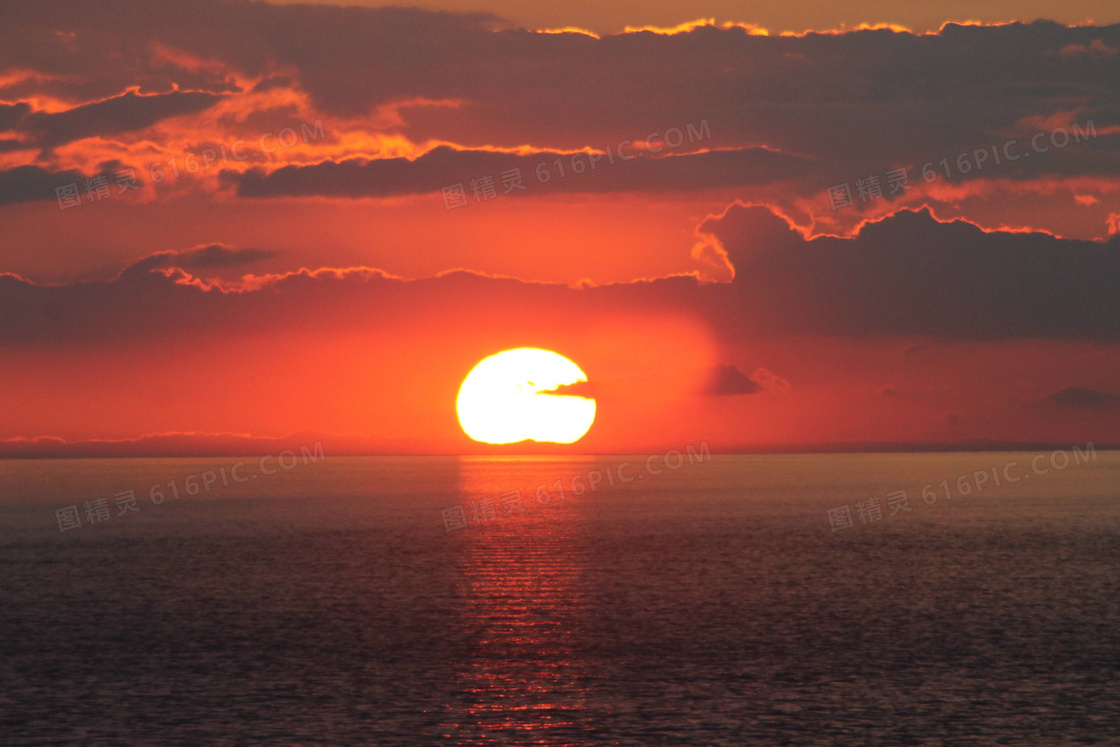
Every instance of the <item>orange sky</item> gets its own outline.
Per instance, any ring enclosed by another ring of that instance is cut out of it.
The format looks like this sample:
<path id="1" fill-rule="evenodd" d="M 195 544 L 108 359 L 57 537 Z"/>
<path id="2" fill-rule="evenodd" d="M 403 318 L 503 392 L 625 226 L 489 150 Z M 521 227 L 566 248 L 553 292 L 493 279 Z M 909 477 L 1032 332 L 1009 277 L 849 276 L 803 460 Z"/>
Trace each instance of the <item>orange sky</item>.
<path id="1" fill-rule="evenodd" d="M 344 451 L 442 453 L 480 450 L 459 430 L 453 406 L 458 385 L 477 360 L 508 347 L 553 348 L 583 367 L 599 405 L 597 423 L 571 451 L 651 451 L 706 441 L 724 450 L 1120 441 L 1120 133 L 1120 25 L 1115 3 L 1067 3 L 1056 17 L 1039 2 L 989 3 L 979 17 L 963 3 L 675 3 L 430 5 L 445 10 L 301 7 L 206 0 L 193 5 L 132 0 L 104 9 L 53 0 L 12 12 L 0 31 L 0 343 L 0 455 L 28 449 L 28 439 L 121 440 L 182 432 L 201 445 L 230 433 L 267 439 L 313 433 Z M 781 37 L 779 31 L 860 25 L 901 24 L 927 34 L 879 30 Z M 618 32 L 623 26 L 673 25 L 699 16 L 720 22 L 670 33 Z M 985 22 L 1054 18 L 1061 22 L 988 26 L 941 25 L 977 17 Z M 544 34 L 525 28 L 584 27 L 601 34 Z"/>

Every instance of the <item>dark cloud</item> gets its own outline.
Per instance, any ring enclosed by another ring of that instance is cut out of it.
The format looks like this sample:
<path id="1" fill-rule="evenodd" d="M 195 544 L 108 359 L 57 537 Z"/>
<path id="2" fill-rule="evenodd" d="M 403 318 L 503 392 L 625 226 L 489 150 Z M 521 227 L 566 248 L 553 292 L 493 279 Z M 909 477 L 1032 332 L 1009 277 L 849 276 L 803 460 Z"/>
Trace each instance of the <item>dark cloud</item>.
<path id="1" fill-rule="evenodd" d="M 1116 342 L 1120 336 L 1120 236 L 1105 242 L 1060 239 L 1045 233 L 988 232 L 966 221 L 939 222 L 927 211 L 902 211 L 881 221 L 865 224 L 854 238 L 824 236 L 808 240 L 767 208 L 736 205 L 700 228 L 720 240 L 735 271 L 735 280 L 711 294 L 736 307 L 736 313 L 713 317 L 728 337 L 749 330 L 774 334 L 805 333 L 856 337 L 877 334 L 977 340 L 1031 337 Z"/>
<path id="2" fill-rule="evenodd" d="M 774 182 L 805 172 L 809 159 L 758 148 L 645 158 L 627 144 L 620 152 L 596 153 L 594 166 L 588 153 L 567 154 L 547 152 L 525 155 L 488 151 L 463 151 L 445 147 L 437 148 L 414 160 L 403 158 L 325 162 L 308 166 L 287 166 L 268 173 L 258 167 L 247 172 L 223 171 L 223 181 L 236 184 L 240 197 L 315 196 L 344 197 L 380 197 L 435 192 L 458 183 L 470 196 L 471 182 L 487 176 L 495 194 L 528 195 L 551 192 L 685 191 Z M 503 171 L 519 171 L 522 190 L 506 184 L 501 175 Z"/>
<path id="3" fill-rule="evenodd" d="M 31 146 L 21 140 L 9 139 L 0 139 L 0 153 L 5 153 L 30 149 Z"/>
<path id="4" fill-rule="evenodd" d="M 19 124 L 30 113 L 31 109 L 30 105 L 25 102 L 21 102 L 13 104 L 0 104 L 0 132 L 2 132 L 16 129 Z"/>
<path id="5" fill-rule="evenodd" d="M 419 77 L 458 66 L 457 56 L 471 51 L 446 45 L 461 42 L 481 52 L 495 19 L 487 14 L 451 14 L 401 8 L 366 9 L 323 6 L 280 6 L 240 0 L 200 0 L 187 4 L 166 0 L 81 1 L 47 0 L 36 7 L 14 5 L 5 9 L 5 22 L 0 29 L 0 67 L 35 70 L 54 78 L 87 80 L 86 85 L 69 87 L 81 98 L 92 98 L 88 92 L 113 87 L 116 93 L 136 84 L 151 92 L 166 92 L 175 89 L 222 91 L 232 89 L 229 72 L 236 71 L 249 76 L 271 74 L 278 68 L 297 68 L 301 85 L 334 111 L 365 112 L 370 104 L 413 97 Z M 436 88 L 450 88 L 456 84 L 448 80 Z M 196 64 L 217 59 L 218 65 Z"/>
<path id="6" fill-rule="evenodd" d="M 92 177 L 76 170 L 52 171 L 36 166 L 21 166 L 0 172 L 0 205 L 52 199 L 56 199 L 55 189 L 72 184 L 82 185 L 83 180 Z M 99 175 L 111 176 L 110 172 L 102 170 Z"/>
<path id="7" fill-rule="evenodd" d="M 141 343 L 170 336 L 201 338 L 220 328 L 230 335 L 257 335 L 281 327 L 321 331 L 324 325 L 336 330 L 372 332 L 389 325 L 427 320 L 449 330 L 474 324 L 489 326 L 515 323 L 528 329 L 564 328 L 572 320 L 556 317 L 555 309 L 567 308 L 574 317 L 588 319 L 625 307 L 622 299 L 610 294 L 592 294 L 557 285 L 537 284 L 460 272 L 414 281 L 396 279 L 374 270 L 302 272 L 271 278 L 256 288 L 241 290 L 206 289 L 186 281 L 190 279 L 182 270 L 158 271 L 137 268 L 113 280 L 62 285 L 39 285 L 11 275 L 0 275 L 0 316 L 7 321 L 0 328 L 0 344 L 91 341 Z"/>
<path id="8" fill-rule="evenodd" d="M 1120 237 L 1106 243 L 1057 239 L 1045 234 L 986 232 L 967 222 L 939 222 L 927 212 L 904 212 L 865 226 L 856 237 L 807 239 L 765 208 L 736 206 L 703 228 L 721 241 L 736 272 L 732 283 L 705 283 L 689 276 L 580 288 L 457 272 L 409 282 L 372 270 L 302 272 L 259 281 L 253 288 L 205 290 L 180 271 L 144 272 L 145 264 L 109 282 L 43 286 L 9 275 L 0 277 L 0 344 L 143 339 L 204 334 L 219 327 L 231 334 L 252 334 L 282 326 L 359 331 L 426 320 L 450 331 L 510 327 L 534 333 L 597 324 L 621 314 L 671 315 L 701 321 L 726 342 L 739 342 L 757 337 L 808 334 L 838 337 L 903 336 L 922 339 L 999 340 L 1038 338 L 1107 342 L 1120 342 Z M 161 255 L 147 262 L 167 267 L 234 259 L 227 249 L 204 250 L 181 261 Z M 779 378 L 760 368 L 749 377 L 762 387 L 789 388 Z"/>
<path id="9" fill-rule="evenodd" d="M 1066 406 L 1091 408 L 1112 405 L 1120 403 L 1120 396 L 1106 392 L 1090 388 L 1074 386 L 1069 386 L 1055 393 L 1048 398 L 1049 402 Z"/>
<path id="10" fill-rule="evenodd" d="M 154 457 L 275 455 L 288 448 L 298 455 L 303 464 L 311 464 L 331 456 L 375 452 L 400 445 L 387 440 L 361 436 L 313 433 L 300 433 L 277 438 L 254 437 L 238 434 L 167 433 L 148 435 L 133 439 L 70 441 L 54 437 L 0 439 L 0 458 L 97 458 Z"/>
<path id="11" fill-rule="evenodd" d="M 33 136 L 36 145 L 49 148 L 93 136 L 108 136 L 145 129 L 161 121 L 172 117 L 200 112 L 216 104 L 223 97 L 203 92 L 176 92 L 163 95 L 142 96 L 129 92 L 123 95 L 59 112 L 37 112 L 26 117 L 20 126 Z"/>
<path id="12" fill-rule="evenodd" d="M 713 372 L 712 381 L 703 393 L 713 396 L 728 396 L 754 394 L 762 390 L 762 387 L 749 376 L 733 365 L 719 365 Z"/>
<path id="13" fill-rule="evenodd" d="M 279 251 L 249 248 L 231 248 L 218 243 L 182 251 L 168 251 L 155 253 L 144 258 L 124 269 L 121 274 L 142 274 L 154 269 L 173 268 L 180 268 L 185 270 L 216 269 L 240 266 L 279 256 Z"/>
<path id="14" fill-rule="evenodd" d="M 542 390 L 542 393 L 559 396 L 573 396 L 589 398 L 595 398 L 602 396 L 604 388 L 601 383 L 597 382 L 582 381 L 567 385 L 562 385 L 550 390 Z"/>
<path id="15" fill-rule="evenodd" d="M 348 8 L 204 0 L 188 4 L 158 0 L 98 2 L 47 0 L 9 8 L 0 35 L 0 67 L 40 71 L 53 86 L 76 80 L 115 95 L 133 85 L 160 94 L 175 90 L 231 91 L 230 73 L 269 79 L 265 86 L 283 85 L 278 69 L 326 115 L 365 115 L 378 106 L 399 105 L 402 121 L 393 127 L 417 142 L 440 140 L 471 146 L 531 144 L 551 149 L 594 147 L 707 118 L 719 147 L 743 148 L 761 144 L 818 159 L 811 190 L 906 165 L 916 168 L 1034 133 L 1024 122 L 1093 119 L 1101 130 L 1120 121 L 1120 82 L 1110 50 L 1120 49 L 1120 26 L 1067 28 L 1050 22 L 981 27 L 949 24 L 937 35 L 916 35 L 883 30 L 797 36 L 753 37 L 740 28 L 702 27 L 680 34 L 633 33 L 594 38 L 581 34 L 542 34 L 504 28 L 491 15 L 435 13 L 407 8 Z M 1103 134 L 1090 146 L 1070 147 L 971 172 L 961 178 L 993 175 L 1022 179 L 1046 173 L 1115 174 L 1120 164 L 1120 136 Z"/>
<path id="16" fill-rule="evenodd" d="M 491 15 L 436 13 L 416 9 L 313 6 L 205 0 L 185 4 L 166 0 L 47 1 L 9 9 L 0 32 L 0 68 L 34 72 L 0 90 L 7 102 L 46 96 L 78 104 L 71 112 L 28 114 L 25 102 L 0 114 L 26 130 L 0 142 L 2 152 L 147 126 L 177 112 L 190 113 L 225 95 L 229 102 L 207 136 L 213 148 L 297 122 L 324 121 L 332 137 L 279 158 L 304 164 L 220 175 L 243 198 L 296 195 L 347 198 L 425 194 L 487 176 L 502 190 L 499 172 L 520 167 L 527 189 L 516 194 L 723 191 L 718 198 L 773 204 L 817 230 L 851 231 L 866 211 L 880 214 L 887 206 L 945 205 L 943 214 L 966 215 L 987 225 L 1043 226 L 1073 237 L 1103 234 L 1120 172 L 1120 76 L 1115 75 L 1120 26 L 1071 28 L 1048 22 L 984 27 L 949 24 L 939 34 L 919 35 L 882 30 L 780 37 L 752 36 L 740 28 L 701 27 L 678 34 L 629 33 L 595 38 L 582 34 L 543 34 L 505 27 Z M 568 165 L 571 150 L 609 147 L 707 121 L 712 137 L 683 146 L 673 157 L 643 159 L 559 178 L 555 158 Z M 885 195 L 839 212 L 827 212 L 827 187 L 877 177 Z M 368 132 L 417 143 L 453 143 L 416 159 L 347 160 L 378 151 Z M 1054 205 L 1071 197 L 1075 178 L 1079 194 L 1095 193 L 1100 201 L 1093 217 Z M 886 174 L 906 167 L 913 189 L 891 192 Z M 1054 143 L 1047 133 L 1056 128 L 1090 130 L 1097 134 Z M 496 151 L 525 147 L 546 151 L 536 157 Z M 1031 139 L 1039 132 L 1046 152 L 1031 150 Z M 551 174 L 546 185 L 535 174 L 542 162 Z M 976 194 L 962 197 L 949 187 L 971 187 Z"/>

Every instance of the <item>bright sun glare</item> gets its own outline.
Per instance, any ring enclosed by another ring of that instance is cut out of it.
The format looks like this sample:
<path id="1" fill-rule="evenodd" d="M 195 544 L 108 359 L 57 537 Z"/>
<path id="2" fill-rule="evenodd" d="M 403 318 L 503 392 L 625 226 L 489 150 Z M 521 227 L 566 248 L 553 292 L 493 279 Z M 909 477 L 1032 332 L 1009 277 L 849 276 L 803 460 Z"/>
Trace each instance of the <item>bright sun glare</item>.
<path id="1" fill-rule="evenodd" d="M 462 383 L 457 400 L 457 410 L 462 429 L 475 441 L 494 444 L 505 444 L 528 440 L 540 442 L 573 443 L 586 434 L 595 419 L 596 400 L 583 397 L 548 393 L 561 386 L 587 381 L 587 377 L 576 364 L 555 352 L 534 348 L 518 348 L 501 352 L 486 358 L 475 366 Z"/>

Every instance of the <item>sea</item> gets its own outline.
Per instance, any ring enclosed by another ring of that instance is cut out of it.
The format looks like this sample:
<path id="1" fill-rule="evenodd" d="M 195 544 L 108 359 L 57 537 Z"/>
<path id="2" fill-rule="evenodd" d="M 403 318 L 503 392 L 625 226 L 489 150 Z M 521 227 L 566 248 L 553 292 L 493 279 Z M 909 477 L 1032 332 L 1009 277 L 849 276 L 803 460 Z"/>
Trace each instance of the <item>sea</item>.
<path id="1" fill-rule="evenodd" d="M 1120 745 L 1120 452 L 1079 449 L 1014 453 L 720 455 L 691 447 L 650 456 L 524 457 L 351 457 L 289 452 L 276 458 L 0 460 L 0 745 L 877 745 Z"/>

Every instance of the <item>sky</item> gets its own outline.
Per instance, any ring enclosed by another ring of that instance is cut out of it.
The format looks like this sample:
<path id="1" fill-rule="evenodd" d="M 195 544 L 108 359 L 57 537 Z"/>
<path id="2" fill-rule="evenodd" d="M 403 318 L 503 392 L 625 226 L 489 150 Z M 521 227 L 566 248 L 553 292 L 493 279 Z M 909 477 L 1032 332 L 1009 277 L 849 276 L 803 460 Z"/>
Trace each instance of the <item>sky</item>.
<path id="1" fill-rule="evenodd" d="M 327 453 L 648 452 L 707 442 L 715 451 L 976 448 L 1022 444 L 1120 444 L 1120 7 L 1115 2 L 682 2 L 436 2 L 421 7 L 151 0 L 43 1 L 0 11 L 0 456 L 235 452 L 252 444 L 322 440 Z M 454 399 L 464 376 L 484 357 L 515 346 L 551 349 L 576 362 L 589 378 L 579 393 L 597 399 L 596 423 L 577 444 L 499 448 L 475 444 L 458 425 Z"/>

